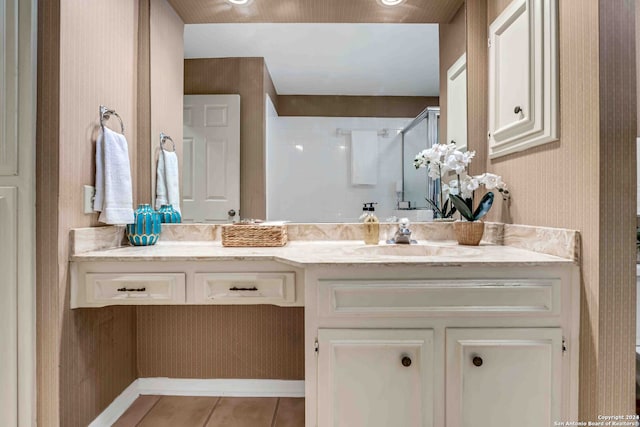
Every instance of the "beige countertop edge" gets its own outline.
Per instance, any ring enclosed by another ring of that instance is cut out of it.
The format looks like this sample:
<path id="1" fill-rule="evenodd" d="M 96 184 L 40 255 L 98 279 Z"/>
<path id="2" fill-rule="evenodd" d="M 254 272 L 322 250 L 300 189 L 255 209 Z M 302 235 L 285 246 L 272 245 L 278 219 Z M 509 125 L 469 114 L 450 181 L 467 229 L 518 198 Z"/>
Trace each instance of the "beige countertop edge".
<path id="1" fill-rule="evenodd" d="M 371 254 L 366 252 L 379 250 L 352 242 L 333 241 L 315 242 L 290 242 L 286 247 L 272 248 L 225 248 L 218 242 L 159 242 L 156 246 L 146 247 L 137 247 L 129 246 L 95 251 L 72 255 L 70 260 L 74 262 L 139 262 L 144 261 L 163 262 L 180 261 L 184 262 L 231 261 L 270 261 L 282 263 L 296 267 L 325 266 L 337 265 L 342 266 L 371 265 L 388 266 L 428 266 L 432 267 L 445 266 L 449 267 L 498 266 L 554 266 L 568 264 L 576 264 L 573 260 L 512 247 L 486 244 L 476 247 L 462 247 L 452 242 L 419 242 L 421 246 L 432 247 L 447 254 L 426 256 Z M 449 251 L 461 253 L 449 255 Z M 384 244 L 376 248 L 384 248 Z M 406 250 L 402 246 L 399 251 Z"/>

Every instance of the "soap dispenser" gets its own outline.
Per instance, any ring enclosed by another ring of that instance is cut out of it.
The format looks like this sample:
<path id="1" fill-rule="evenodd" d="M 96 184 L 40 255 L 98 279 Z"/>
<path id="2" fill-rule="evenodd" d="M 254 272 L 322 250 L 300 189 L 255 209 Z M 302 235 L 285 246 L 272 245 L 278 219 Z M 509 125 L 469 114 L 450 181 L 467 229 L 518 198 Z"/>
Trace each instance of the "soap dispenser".
<path id="1" fill-rule="evenodd" d="M 375 210 L 374 205 L 378 203 L 364 203 L 363 210 L 364 234 L 364 240 L 365 244 L 370 245 L 377 245 L 379 242 L 379 221 L 375 214 Z"/>

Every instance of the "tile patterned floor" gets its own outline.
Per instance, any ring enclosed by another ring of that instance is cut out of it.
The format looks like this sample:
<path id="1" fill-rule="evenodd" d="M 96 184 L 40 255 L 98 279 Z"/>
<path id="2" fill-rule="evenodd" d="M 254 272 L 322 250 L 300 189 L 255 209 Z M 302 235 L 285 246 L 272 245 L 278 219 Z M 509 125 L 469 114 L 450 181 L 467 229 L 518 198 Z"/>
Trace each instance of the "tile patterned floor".
<path id="1" fill-rule="evenodd" d="M 304 427 L 304 398 L 247 398 L 217 397 L 163 396 L 144 395 L 138 398 L 112 427 L 293 427 Z"/>

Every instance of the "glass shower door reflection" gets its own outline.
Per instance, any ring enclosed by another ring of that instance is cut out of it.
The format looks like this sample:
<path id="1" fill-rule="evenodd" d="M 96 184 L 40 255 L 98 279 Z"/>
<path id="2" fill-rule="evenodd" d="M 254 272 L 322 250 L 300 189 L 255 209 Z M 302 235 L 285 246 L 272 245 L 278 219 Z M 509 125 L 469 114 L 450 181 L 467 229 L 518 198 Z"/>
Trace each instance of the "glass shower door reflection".
<path id="1" fill-rule="evenodd" d="M 403 174 L 403 201 L 411 203 L 411 208 L 422 209 L 431 209 L 430 205 L 426 202 L 426 198 L 435 200 L 435 181 L 428 177 L 426 168 L 415 169 L 414 164 L 415 156 L 422 151 L 438 143 L 439 141 L 439 125 L 440 109 L 436 107 L 429 107 L 418 116 L 402 133 L 403 137 L 402 141 L 403 147 L 403 162 L 402 166 Z"/>

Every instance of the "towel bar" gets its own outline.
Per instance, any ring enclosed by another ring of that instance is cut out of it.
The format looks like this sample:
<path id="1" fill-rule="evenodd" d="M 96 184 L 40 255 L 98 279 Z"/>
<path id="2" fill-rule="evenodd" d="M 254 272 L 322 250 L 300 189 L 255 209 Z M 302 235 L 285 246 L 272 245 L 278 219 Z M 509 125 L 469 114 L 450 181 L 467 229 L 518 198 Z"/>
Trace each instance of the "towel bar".
<path id="1" fill-rule="evenodd" d="M 170 136 L 167 135 L 162 132 L 160 134 L 160 145 L 163 150 L 165 149 L 165 144 L 167 140 L 172 142 L 171 143 L 173 144 L 173 152 L 176 152 L 176 145 L 175 143 Z M 170 150 L 165 150 L 168 151 Z"/>
<path id="2" fill-rule="evenodd" d="M 378 136 L 385 138 L 387 138 L 391 136 L 395 136 L 396 135 L 392 135 L 392 131 L 398 132 L 401 129 L 393 129 L 383 128 L 385 129 L 377 130 Z M 351 134 L 354 129 L 347 129 L 337 128 L 336 131 L 336 135 L 339 136 L 346 136 L 351 135 Z"/>
<path id="3" fill-rule="evenodd" d="M 119 121 L 121 126 L 121 130 L 124 135 L 125 129 L 122 119 L 115 110 L 110 109 L 103 105 L 100 105 L 99 112 L 100 110 L 100 124 L 103 129 L 105 125 L 105 121 L 109 120 L 110 119 L 112 115 L 118 118 Z"/>

